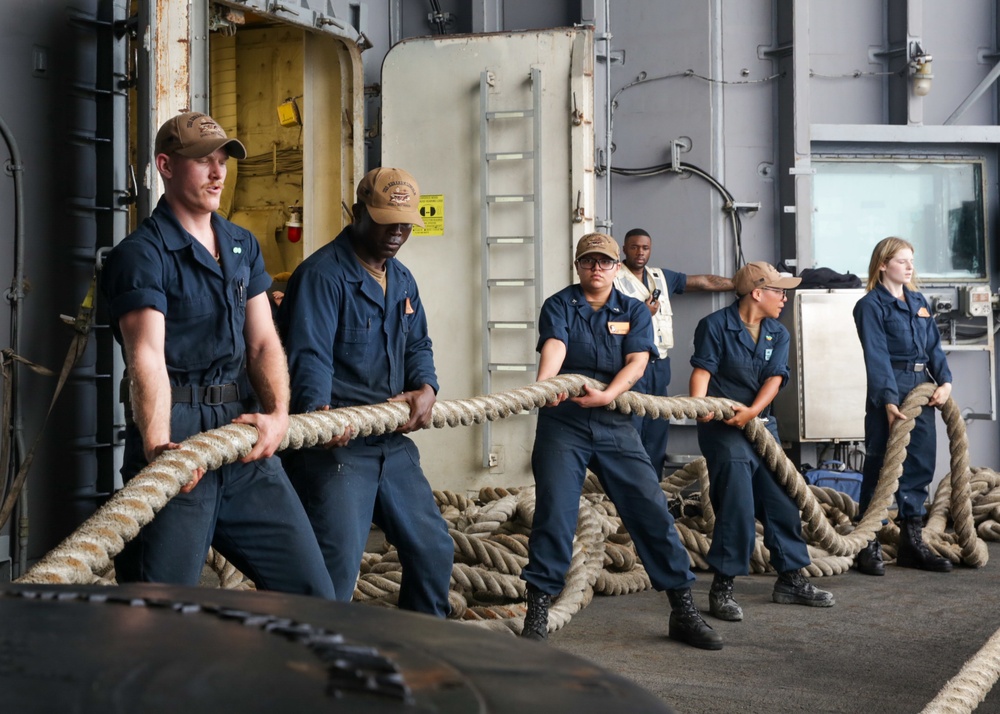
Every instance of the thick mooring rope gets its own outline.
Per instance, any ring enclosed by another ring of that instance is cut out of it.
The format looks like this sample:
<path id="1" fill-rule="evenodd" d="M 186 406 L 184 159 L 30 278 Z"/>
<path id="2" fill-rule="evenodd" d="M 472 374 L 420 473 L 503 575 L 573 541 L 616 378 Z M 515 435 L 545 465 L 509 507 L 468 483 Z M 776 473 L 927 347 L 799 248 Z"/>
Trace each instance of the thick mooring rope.
<path id="1" fill-rule="evenodd" d="M 257 430 L 249 425 L 229 424 L 185 439 L 178 449 L 164 452 L 134 477 L 73 533 L 46 555 L 17 581 L 29 583 L 88 583 L 111 567 L 111 560 L 192 477 L 195 469 L 213 470 L 236 461 L 249 453 L 257 437 Z M 435 428 L 472 425 L 504 418 L 544 405 L 561 393 L 581 394 L 585 383 L 600 388 L 605 385 L 592 379 L 575 375 L 562 375 L 518 389 L 475 398 L 435 402 L 431 422 Z M 290 426 L 280 448 L 300 449 L 326 443 L 350 426 L 358 437 L 390 433 L 408 420 L 409 408 L 405 402 L 386 402 L 378 405 L 351 407 L 290 417 Z M 727 400 L 703 400 L 703 409 L 715 410 L 717 414 L 732 414 L 731 402 Z"/>
<path id="2" fill-rule="evenodd" d="M 973 711 L 985 698 L 1000 677 L 1000 631 L 998 629 L 976 655 L 969 659 L 957 675 L 947 682 L 945 686 L 925 708 L 922 714 L 966 714 Z"/>
<path id="3" fill-rule="evenodd" d="M 16 582 L 90 584 L 110 573 L 112 559 L 190 479 L 197 468 L 212 470 L 246 456 L 257 439 L 253 426 L 231 424 L 192 437 L 147 466 L 82 525 Z M 519 573 L 527 561 L 527 540 L 534 508 L 534 487 L 519 489 L 483 489 L 477 501 L 445 491 L 435 494 L 456 546 L 450 598 L 453 617 L 494 629 L 520 632 L 524 614 L 524 585 Z M 868 510 L 856 526 L 857 505 L 841 493 L 808 485 L 760 421 L 753 420 L 743 429 L 756 450 L 799 506 L 813 562 L 806 571 L 815 576 L 846 572 L 858 552 L 875 536 L 886 544 L 886 556 L 893 556 L 897 527 L 883 524 L 897 487 L 915 417 L 931 396 L 933 385 L 923 385 L 910 393 L 900 409 L 909 419 L 894 423 L 877 489 Z M 953 399 L 941 407 L 951 443 L 951 472 L 936 492 L 925 531 L 930 548 L 954 562 L 981 568 L 989 556 L 982 538 L 1000 539 L 1000 477 L 987 469 L 969 470 L 965 424 Z M 622 594 L 652 587 L 614 508 L 591 473 L 585 484 L 570 570 L 564 590 L 550 610 L 549 630 L 560 629 L 597 594 Z M 560 393 L 581 394 L 585 383 L 600 388 L 602 383 L 576 375 L 562 375 L 518 389 L 469 399 L 438 401 L 433 408 L 433 427 L 472 425 L 500 419 L 544 405 Z M 389 433 L 408 420 L 409 408 L 403 401 L 292 416 L 282 448 L 303 448 L 325 443 L 351 426 L 358 436 Z M 702 458 L 677 472 L 661 484 L 669 499 L 686 507 L 681 493 L 697 480 L 699 491 L 694 515 L 681 512 L 675 524 L 695 568 L 707 569 L 706 559 L 715 517 L 708 498 L 708 473 Z M 621 412 L 659 418 L 693 419 L 714 413 L 716 420 L 731 417 L 733 402 L 724 399 L 651 396 L 627 391 L 608 406 Z M 384 554 L 365 554 L 354 598 L 376 604 L 395 605 L 401 580 L 401 566 L 391 545 Z M 954 681 L 965 702 L 972 682 L 982 682 L 971 708 L 939 711 L 971 711 L 997 680 L 995 659 L 984 664 L 972 661 Z M 250 588 L 253 584 L 213 550 L 209 562 L 224 588 Z M 751 572 L 764 572 L 770 568 L 758 525 L 758 538 L 751 564 Z M 954 522 L 954 533 L 944 532 L 949 518 Z"/>
<path id="4" fill-rule="evenodd" d="M 143 470 L 74 533 L 21 577 L 24 582 L 88 582 L 110 569 L 110 559 L 181 489 L 195 468 L 213 469 L 242 457 L 251 449 L 257 435 L 254 428 L 234 423 L 187 439 L 178 450 L 166 452 Z M 898 484 L 913 419 L 906 419 L 892 429 L 882 475 L 871 506 L 856 528 L 849 527 L 857 508 L 840 496 L 808 485 L 758 419 L 750 421 L 744 431 L 800 508 L 815 559 L 808 571 L 814 575 L 828 575 L 846 571 L 857 552 L 880 531 L 889 539 L 893 532 L 881 527 Z M 943 409 L 952 445 L 952 469 L 950 498 L 936 497 L 928 530 L 935 550 L 955 561 L 981 567 L 988 558 L 984 543 L 977 537 L 972 511 L 964 423 L 952 399 Z M 599 382 L 574 375 L 563 375 L 519 389 L 471 399 L 436 402 L 432 422 L 435 427 L 466 425 L 502 418 L 542 405 L 560 392 L 579 394 L 585 384 L 601 386 Z M 391 432 L 408 418 L 408 407 L 402 401 L 293 416 L 282 448 L 302 448 L 325 442 L 351 427 L 361 436 Z M 730 400 L 657 397 L 627 391 L 610 406 L 623 412 L 659 418 L 698 418 L 714 412 L 717 419 L 733 414 Z M 678 529 L 696 567 L 703 567 L 715 518 L 707 497 L 708 483 L 702 460 L 664 482 L 666 493 L 675 497 L 697 478 L 700 482 L 702 516 L 698 519 L 678 518 Z M 901 407 L 905 415 L 915 416 L 932 393 L 927 385 L 914 390 Z M 756 573 L 768 569 L 766 550 L 759 541 L 751 566 Z M 472 535 L 492 532 L 502 520 L 478 524 Z M 949 514 L 956 523 L 955 535 L 943 533 Z M 383 592 L 373 598 L 386 599 Z"/>

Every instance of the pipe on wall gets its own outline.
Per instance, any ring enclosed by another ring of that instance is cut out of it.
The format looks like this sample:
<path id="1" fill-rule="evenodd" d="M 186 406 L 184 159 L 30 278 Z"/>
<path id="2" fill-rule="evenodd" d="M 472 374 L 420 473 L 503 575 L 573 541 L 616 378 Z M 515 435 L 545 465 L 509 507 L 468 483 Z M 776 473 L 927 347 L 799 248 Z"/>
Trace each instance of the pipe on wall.
<path id="1" fill-rule="evenodd" d="M 11 316 L 10 337 L 12 351 L 17 355 L 21 354 L 20 341 L 20 327 L 22 319 L 24 292 L 24 225 L 23 166 L 18 145 L 7 123 L 0 116 L 0 132 L 11 156 L 5 168 L 11 174 L 14 184 L 15 203 L 14 220 L 15 235 L 14 246 L 14 272 L 10 289 L 5 294 L 11 305 Z M 7 471 L 4 476 L 9 482 L 18 469 L 20 460 L 24 453 L 23 430 L 23 417 L 21 412 L 19 395 L 20 372 L 18 363 L 14 361 L 11 365 L 11 401 L 12 407 L 11 442 L 12 446 L 9 463 L 4 465 Z M 24 522 L 22 528 L 12 530 L 16 535 L 15 546 L 19 546 L 16 575 L 20 574 L 26 561 L 27 539 L 20 534 L 26 532 L 27 502 L 27 486 L 22 489 L 19 504 L 19 518 Z"/>

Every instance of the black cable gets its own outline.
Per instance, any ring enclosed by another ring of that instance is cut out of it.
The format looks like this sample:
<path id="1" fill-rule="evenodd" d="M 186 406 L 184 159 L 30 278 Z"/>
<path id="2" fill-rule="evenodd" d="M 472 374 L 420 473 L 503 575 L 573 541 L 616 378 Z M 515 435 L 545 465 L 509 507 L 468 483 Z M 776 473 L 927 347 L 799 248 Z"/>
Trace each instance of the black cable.
<path id="1" fill-rule="evenodd" d="M 685 162 L 680 162 L 677 166 L 681 169 L 680 173 L 688 173 L 703 179 L 715 188 L 724 199 L 723 211 L 730 215 L 734 235 L 736 271 L 746 263 L 742 246 L 742 221 L 738 211 L 735 207 L 735 198 L 728 189 L 713 176 L 695 165 Z M 609 167 L 611 172 L 619 175 L 644 178 L 666 173 L 678 173 L 671 162 L 650 167 L 640 168 L 625 168 Z"/>
<path id="2" fill-rule="evenodd" d="M 445 24 L 438 0 L 430 0 L 430 3 L 435 20 L 435 24 L 437 25 L 438 33 L 442 35 L 445 34 Z"/>

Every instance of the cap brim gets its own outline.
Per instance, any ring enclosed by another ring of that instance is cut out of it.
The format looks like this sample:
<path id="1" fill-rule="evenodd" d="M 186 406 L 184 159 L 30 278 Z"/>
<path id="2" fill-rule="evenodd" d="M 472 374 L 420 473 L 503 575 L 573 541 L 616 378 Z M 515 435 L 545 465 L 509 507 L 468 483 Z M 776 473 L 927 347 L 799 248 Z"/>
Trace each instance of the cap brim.
<path id="1" fill-rule="evenodd" d="M 778 280 L 767 284 L 767 287 L 773 287 L 787 289 L 791 289 L 796 287 L 801 283 L 802 279 L 801 277 L 788 276 L 786 277 L 782 277 Z"/>
<path id="2" fill-rule="evenodd" d="M 617 261 L 619 258 L 618 256 L 608 251 L 597 249 L 589 250 L 577 256 L 576 261 L 588 255 L 600 255 L 605 256 Z"/>
<path id="3" fill-rule="evenodd" d="M 393 208 L 376 208 L 368 206 L 368 212 L 374 222 L 381 225 L 400 224 L 398 223 L 418 225 L 423 228 L 425 225 L 418 209 L 404 210 Z"/>
<path id="4" fill-rule="evenodd" d="M 239 160 L 245 159 L 247 155 L 246 147 L 237 139 L 221 138 L 216 138 L 195 143 L 188 147 L 176 151 L 177 154 L 188 158 L 202 158 L 221 148 L 225 149 L 229 157 Z"/>

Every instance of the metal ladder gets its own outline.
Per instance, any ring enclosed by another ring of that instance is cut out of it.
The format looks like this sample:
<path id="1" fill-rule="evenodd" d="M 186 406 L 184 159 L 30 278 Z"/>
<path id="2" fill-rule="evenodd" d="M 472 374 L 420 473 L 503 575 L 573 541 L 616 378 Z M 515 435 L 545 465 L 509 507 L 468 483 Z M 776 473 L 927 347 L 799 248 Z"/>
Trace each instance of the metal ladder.
<path id="1" fill-rule="evenodd" d="M 530 73 L 532 107 L 525 109 L 491 110 L 489 106 L 490 89 L 495 83 L 495 76 L 490 70 L 482 71 L 480 84 L 481 212 L 482 329 L 483 347 L 482 358 L 483 394 L 493 392 L 493 374 L 518 372 L 531 374 L 537 368 L 537 358 L 532 350 L 531 357 L 519 362 L 495 361 L 493 353 L 494 334 L 499 331 L 535 331 L 543 299 L 542 288 L 542 238 L 541 91 L 541 70 L 535 66 Z M 508 161 L 532 161 L 532 185 L 528 192 L 512 194 L 492 193 L 490 179 L 491 165 Z M 530 150 L 491 151 L 490 128 L 500 122 L 523 122 L 532 121 L 532 145 Z M 532 320 L 493 320 L 493 294 L 499 290 L 531 290 Z M 497 205 L 504 205 L 506 210 L 514 210 L 517 205 L 532 208 L 531 235 L 495 235 L 491 229 L 491 214 Z M 523 275 L 500 278 L 491 276 L 491 252 L 501 248 L 527 252 Z M 498 466 L 498 457 L 493 447 L 492 422 L 486 421 L 483 431 L 483 467 Z"/>

